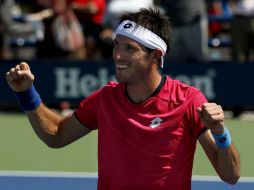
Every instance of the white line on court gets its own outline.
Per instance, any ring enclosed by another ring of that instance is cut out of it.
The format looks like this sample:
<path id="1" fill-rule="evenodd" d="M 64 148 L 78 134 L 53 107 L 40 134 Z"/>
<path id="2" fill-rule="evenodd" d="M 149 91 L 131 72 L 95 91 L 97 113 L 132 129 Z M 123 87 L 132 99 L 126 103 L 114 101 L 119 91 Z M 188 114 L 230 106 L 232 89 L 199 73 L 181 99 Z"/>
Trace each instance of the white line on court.
<path id="1" fill-rule="evenodd" d="M 1 171 L 0 169 L 0 176 L 20 177 L 57 177 L 76 178 L 97 178 L 98 176 L 97 172 L 65 172 L 45 171 Z M 217 182 L 222 180 L 219 177 L 215 176 L 206 176 L 194 175 L 192 178 L 193 181 L 213 181 Z M 254 177 L 241 177 L 239 181 L 239 182 L 250 183 L 254 183 Z"/>
<path id="2" fill-rule="evenodd" d="M 192 180 L 197 181 L 216 181 L 214 182 L 222 181 L 219 177 L 215 176 L 204 176 L 194 175 L 192 178 Z M 252 183 L 254 183 L 254 177 L 240 177 L 239 182 Z"/>

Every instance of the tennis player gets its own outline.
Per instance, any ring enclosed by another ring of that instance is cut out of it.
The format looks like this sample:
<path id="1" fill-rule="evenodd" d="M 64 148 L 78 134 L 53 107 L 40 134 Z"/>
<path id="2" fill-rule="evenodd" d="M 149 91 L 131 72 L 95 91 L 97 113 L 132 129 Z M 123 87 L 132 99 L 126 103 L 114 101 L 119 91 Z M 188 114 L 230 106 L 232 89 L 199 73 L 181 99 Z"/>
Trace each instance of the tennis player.
<path id="1" fill-rule="evenodd" d="M 46 143 L 49 147 L 60 148 L 84 136 L 93 130 L 98 130 L 98 190 L 190 190 L 193 162 L 197 139 L 202 146 L 207 156 L 221 179 L 230 184 L 234 184 L 238 181 L 240 174 L 240 160 L 238 152 L 232 143 L 229 131 L 224 122 L 224 115 L 221 106 L 214 103 L 208 103 L 203 94 L 197 89 L 172 79 L 168 76 L 162 75 L 160 71 L 163 66 L 163 57 L 170 46 L 171 36 L 171 27 L 169 19 L 156 10 L 150 9 L 142 9 L 137 12 L 123 14 L 114 39 L 113 57 L 115 62 L 116 76 L 118 83 L 110 82 L 106 85 L 82 101 L 74 113 L 66 117 L 62 117 L 49 109 L 44 105 L 38 93 L 33 85 L 34 77 L 27 63 L 22 62 L 7 72 L 6 77 L 8 84 L 15 93 L 20 105 L 27 115 L 34 130 L 40 139 Z"/>

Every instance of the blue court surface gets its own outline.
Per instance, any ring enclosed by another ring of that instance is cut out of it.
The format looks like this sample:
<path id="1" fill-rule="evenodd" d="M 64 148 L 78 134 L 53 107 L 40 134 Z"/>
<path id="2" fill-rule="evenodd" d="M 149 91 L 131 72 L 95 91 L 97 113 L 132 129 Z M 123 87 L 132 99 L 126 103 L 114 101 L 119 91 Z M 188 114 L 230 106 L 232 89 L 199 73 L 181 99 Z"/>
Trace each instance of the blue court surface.
<path id="1" fill-rule="evenodd" d="M 4 171 L 0 171 L 0 190 L 96 190 L 97 184 L 97 173 L 87 173 L 55 172 L 26 172 Z M 254 178 L 246 178 L 242 177 L 237 184 L 232 186 L 224 183 L 220 181 L 218 177 L 198 176 L 193 176 L 192 190 L 254 190 Z"/>

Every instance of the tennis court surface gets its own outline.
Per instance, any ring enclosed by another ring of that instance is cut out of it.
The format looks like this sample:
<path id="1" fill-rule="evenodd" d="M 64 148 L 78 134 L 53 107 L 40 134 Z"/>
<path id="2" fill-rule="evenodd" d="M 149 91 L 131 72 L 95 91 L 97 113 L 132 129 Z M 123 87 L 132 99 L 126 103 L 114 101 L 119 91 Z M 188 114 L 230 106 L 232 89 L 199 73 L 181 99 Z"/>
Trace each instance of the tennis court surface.
<path id="1" fill-rule="evenodd" d="M 0 189 L 3 190 L 96 190 L 97 184 L 97 173 L 93 173 L 63 172 L 36 172 L 4 171 L 0 171 Z M 254 178 L 250 178 L 242 177 L 236 185 L 232 186 L 224 183 L 220 181 L 218 177 L 198 176 L 193 176 L 192 190 L 254 190 Z"/>

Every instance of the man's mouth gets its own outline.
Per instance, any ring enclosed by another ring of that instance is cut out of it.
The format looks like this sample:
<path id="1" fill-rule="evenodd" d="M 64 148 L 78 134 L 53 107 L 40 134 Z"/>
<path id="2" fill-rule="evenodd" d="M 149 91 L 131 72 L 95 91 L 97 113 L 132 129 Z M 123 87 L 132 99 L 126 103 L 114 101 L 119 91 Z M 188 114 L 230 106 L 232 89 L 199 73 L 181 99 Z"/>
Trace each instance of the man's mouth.
<path id="1" fill-rule="evenodd" d="M 123 64 L 116 64 L 116 68 L 119 69 L 126 69 L 128 66 L 129 65 Z"/>

